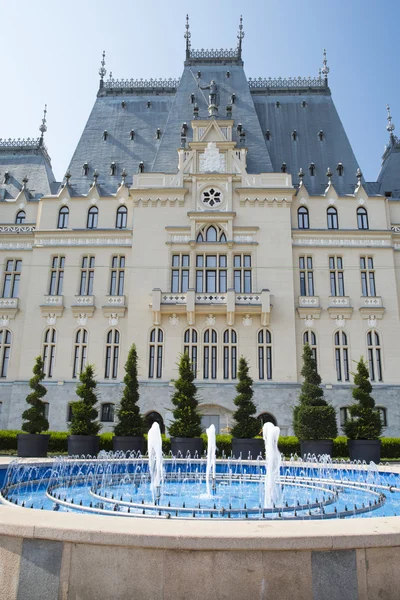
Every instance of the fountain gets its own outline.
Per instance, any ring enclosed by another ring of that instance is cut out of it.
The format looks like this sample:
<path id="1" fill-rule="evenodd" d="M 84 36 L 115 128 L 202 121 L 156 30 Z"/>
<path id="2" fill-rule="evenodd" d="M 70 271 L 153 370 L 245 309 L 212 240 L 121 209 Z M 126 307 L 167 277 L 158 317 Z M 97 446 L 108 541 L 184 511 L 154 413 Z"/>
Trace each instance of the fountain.
<path id="1" fill-rule="evenodd" d="M 280 507 L 282 504 L 282 493 L 280 480 L 281 454 L 278 448 L 278 443 L 280 432 L 280 428 L 270 423 L 264 423 L 262 432 L 265 445 L 266 461 L 265 483 L 264 498 L 264 508 L 271 508 L 275 505 Z"/>
<path id="2" fill-rule="evenodd" d="M 212 423 L 206 430 L 208 441 L 207 457 L 206 476 L 206 481 L 207 495 L 211 497 L 210 482 L 210 474 L 212 478 L 212 490 L 215 494 L 216 486 L 216 438 L 215 427 Z"/>
<path id="3" fill-rule="evenodd" d="M 161 486 L 163 482 L 163 465 L 162 442 L 161 431 L 158 423 L 154 422 L 148 433 L 148 455 L 149 469 L 151 481 L 151 487 L 154 503 L 159 504 L 161 493 Z"/>

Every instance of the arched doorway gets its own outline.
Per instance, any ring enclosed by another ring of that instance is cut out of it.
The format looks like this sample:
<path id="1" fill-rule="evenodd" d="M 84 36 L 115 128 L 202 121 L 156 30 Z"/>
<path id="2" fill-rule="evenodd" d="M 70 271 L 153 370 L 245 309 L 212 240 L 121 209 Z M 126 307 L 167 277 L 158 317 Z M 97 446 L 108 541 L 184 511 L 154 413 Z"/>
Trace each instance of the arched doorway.
<path id="1" fill-rule="evenodd" d="M 165 427 L 164 422 L 162 417 L 158 412 L 154 411 L 151 412 L 145 415 L 145 419 L 146 423 L 148 429 L 150 429 L 153 423 L 156 422 L 159 424 L 160 430 L 162 434 L 165 434 Z"/>
<path id="2" fill-rule="evenodd" d="M 277 424 L 277 420 L 271 413 L 265 412 L 258 415 L 257 419 L 260 421 L 261 427 L 261 429 L 264 424 L 269 422 L 276 426 Z"/>

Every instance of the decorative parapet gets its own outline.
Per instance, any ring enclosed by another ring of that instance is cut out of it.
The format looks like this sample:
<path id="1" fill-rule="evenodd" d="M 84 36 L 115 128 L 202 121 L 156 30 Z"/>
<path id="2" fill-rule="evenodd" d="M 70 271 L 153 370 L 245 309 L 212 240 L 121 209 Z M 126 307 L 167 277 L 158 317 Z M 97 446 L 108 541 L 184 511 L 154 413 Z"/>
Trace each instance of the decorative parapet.
<path id="1" fill-rule="evenodd" d="M 238 47 L 234 49 L 202 49 L 194 50 L 190 49 L 189 54 L 184 64 L 187 66 L 198 63 L 209 64 L 221 63 L 226 64 L 234 64 L 243 65 L 239 48 Z"/>
<path id="2" fill-rule="evenodd" d="M 171 78 L 167 79 L 163 79 L 112 79 L 105 81 L 100 93 L 102 95 L 110 93 L 142 93 L 152 91 L 160 93 L 175 93 L 180 81 L 181 80 Z"/>
<path id="3" fill-rule="evenodd" d="M 44 303 L 40 307 L 42 316 L 47 317 L 51 314 L 53 314 L 57 317 L 61 317 L 63 313 L 64 309 L 64 303 L 62 295 L 48 295 L 44 297 Z"/>
<path id="4" fill-rule="evenodd" d="M 329 297 L 329 302 L 328 311 L 330 318 L 335 319 L 343 318 L 344 319 L 348 319 L 352 316 L 353 309 L 350 302 L 350 297 L 344 296 L 336 296 L 332 297 Z"/>
<path id="5" fill-rule="evenodd" d="M 71 306 L 73 317 L 79 317 L 83 312 L 89 317 L 93 316 L 95 309 L 95 297 L 93 296 L 79 295 L 75 297 L 75 303 Z"/>
<path id="6" fill-rule="evenodd" d="M 39 137 L 40 138 L 22 138 L 12 139 L 10 138 L 6 139 L 0 138 L 0 152 L 8 151 L 10 148 L 14 151 L 31 151 L 34 153 L 41 153 L 47 158 L 50 163 L 50 159 L 51 160 L 46 147 L 43 141 L 43 138 Z"/>
<path id="7" fill-rule="evenodd" d="M 323 92 L 329 89 L 327 84 L 327 80 L 318 76 L 316 77 L 280 78 L 256 78 L 258 79 L 249 78 L 248 82 L 251 93 L 264 92 L 273 92 L 277 90 L 281 91 L 298 89 L 303 90 L 317 90 Z"/>
<path id="8" fill-rule="evenodd" d="M 102 306 L 103 314 L 104 316 L 109 318 L 113 315 L 117 315 L 117 317 L 124 317 L 126 308 L 125 296 L 107 296 L 106 304 Z"/>
<path id="9" fill-rule="evenodd" d="M 319 319 L 321 312 L 320 301 L 318 296 L 300 296 L 298 299 L 298 303 L 297 312 L 301 318 L 308 318 Z"/>
<path id="10" fill-rule="evenodd" d="M 15 317 L 18 311 L 19 298 L 0 298 L 0 313 L 1 317 L 4 317 L 8 319 Z"/>
<path id="11" fill-rule="evenodd" d="M 36 227 L 35 225 L 17 225 L 13 224 L 11 225 L 0 225 L 0 233 L 10 234 L 32 233 L 35 231 Z"/>
<path id="12" fill-rule="evenodd" d="M 361 299 L 361 305 L 359 309 L 361 315 L 363 319 L 382 319 L 384 315 L 385 309 L 383 305 L 382 297 L 370 296 L 362 296 Z"/>

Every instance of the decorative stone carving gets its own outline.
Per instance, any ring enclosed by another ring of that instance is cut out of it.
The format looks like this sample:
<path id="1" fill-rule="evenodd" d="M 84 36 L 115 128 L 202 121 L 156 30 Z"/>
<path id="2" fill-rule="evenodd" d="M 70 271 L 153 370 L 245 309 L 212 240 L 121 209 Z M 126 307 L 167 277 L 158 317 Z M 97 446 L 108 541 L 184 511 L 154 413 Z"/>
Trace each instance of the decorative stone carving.
<path id="1" fill-rule="evenodd" d="M 292 245 L 299 246 L 313 246 L 328 247 L 332 246 L 367 247 L 371 246 L 378 247 L 393 247 L 389 239 L 370 239 L 366 238 L 362 239 L 352 238 L 354 239 L 346 238 L 295 238 Z"/>
<path id="2" fill-rule="evenodd" d="M 368 318 L 367 322 L 369 327 L 371 328 L 375 328 L 377 324 L 377 320 L 375 316 L 374 315 L 370 315 Z"/>
<path id="3" fill-rule="evenodd" d="M 77 322 L 78 326 L 86 326 L 87 324 L 88 317 L 87 317 L 86 313 L 80 313 L 77 319 Z"/>
<path id="4" fill-rule="evenodd" d="M 206 325 L 211 326 L 215 326 L 216 320 L 215 316 L 213 314 L 209 314 L 208 317 L 206 317 L 205 321 Z"/>
<path id="5" fill-rule="evenodd" d="M 201 173 L 216 173 L 225 172 L 226 168 L 226 164 L 225 155 L 220 153 L 215 142 L 209 142 L 203 154 L 200 155 L 199 160 L 199 168 Z"/>
<path id="6" fill-rule="evenodd" d="M 1 315 L 0 318 L 0 326 L 3 327 L 7 327 L 9 325 L 10 321 L 9 317 L 6 315 Z"/>
<path id="7" fill-rule="evenodd" d="M 360 205 L 364 205 L 366 201 L 364 198 L 359 198 L 358 203 Z"/>
<path id="8" fill-rule="evenodd" d="M 121 204 L 125 204 L 126 202 L 125 196 L 124 198 L 123 196 L 119 198 L 119 203 Z"/>
<path id="9" fill-rule="evenodd" d="M 248 327 L 252 326 L 253 320 L 248 313 L 243 318 L 242 320 L 243 326 Z"/>
<path id="10" fill-rule="evenodd" d="M 92 205 L 96 205 L 98 201 L 96 197 L 93 197 L 90 201 L 90 202 Z"/>
<path id="11" fill-rule="evenodd" d="M 111 313 L 110 317 L 109 318 L 109 325 L 112 327 L 118 326 L 119 318 L 117 313 Z"/>
<path id="12" fill-rule="evenodd" d="M 173 326 L 174 326 L 178 325 L 179 321 L 179 317 L 174 313 L 169 319 L 169 323 Z"/>
<path id="13" fill-rule="evenodd" d="M 313 317 L 311 316 L 313 315 L 306 315 L 305 320 L 304 318 L 305 326 L 308 327 L 313 327 L 315 322 Z"/>
<path id="14" fill-rule="evenodd" d="M 23 202 L 22 201 L 19 205 L 19 209 L 24 209 L 25 207 L 25 203 Z"/>
<path id="15" fill-rule="evenodd" d="M 80 238 L 74 238 L 61 236 L 57 238 L 40 238 L 36 239 L 35 244 L 37 246 L 131 246 L 133 241 L 129 238 L 111 238 L 107 237 L 99 238 L 92 237 Z M 8 249 L 32 249 L 32 244 L 12 244 L 13 247 Z M 5 249 L 6 244 L 0 244 L 0 249 Z M 15 246 L 20 246 L 20 248 L 14 247 Z"/>
<path id="16" fill-rule="evenodd" d="M 61 202 L 62 202 L 63 206 L 64 205 L 68 204 L 69 200 L 70 199 L 66 197 L 64 198 L 63 198 Z"/>
<path id="17" fill-rule="evenodd" d="M 336 326 L 342 328 L 345 326 L 345 319 L 343 315 L 338 315 L 335 321 Z"/>
<path id="18" fill-rule="evenodd" d="M 305 205 L 307 204 L 307 199 L 304 197 L 303 196 L 300 200 L 300 204 Z"/>
<path id="19" fill-rule="evenodd" d="M 176 234 L 177 235 L 172 235 L 171 238 L 172 242 L 177 243 L 188 243 L 190 240 L 190 235 Z"/>
<path id="20" fill-rule="evenodd" d="M 251 243 L 253 240 L 253 236 L 249 235 L 238 235 L 234 236 L 234 242 Z"/>
<path id="21" fill-rule="evenodd" d="M 334 205 L 336 201 L 335 198 L 330 198 L 328 201 L 329 205 Z"/>
<path id="22" fill-rule="evenodd" d="M 47 323 L 49 326 L 53 326 L 56 325 L 57 317 L 55 313 L 50 313 L 47 318 Z"/>

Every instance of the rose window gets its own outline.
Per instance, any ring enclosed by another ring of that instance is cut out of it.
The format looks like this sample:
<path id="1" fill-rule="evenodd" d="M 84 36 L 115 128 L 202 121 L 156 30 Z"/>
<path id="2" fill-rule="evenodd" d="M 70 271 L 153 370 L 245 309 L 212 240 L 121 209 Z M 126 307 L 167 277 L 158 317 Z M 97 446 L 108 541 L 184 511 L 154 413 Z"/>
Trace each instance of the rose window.
<path id="1" fill-rule="evenodd" d="M 203 192 L 203 200 L 202 198 L 203 204 L 204 204 L 212 208 L 213 208 L 219 205 L 222 201 L 222 197 L 221 192 L 216 190 L 212 188 L 208 190 Z"/>

